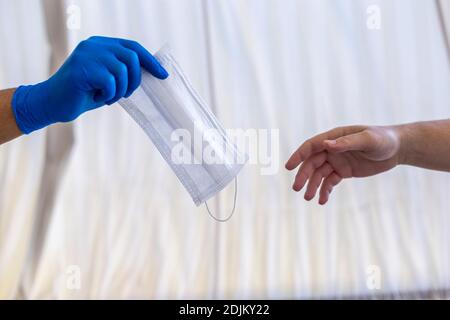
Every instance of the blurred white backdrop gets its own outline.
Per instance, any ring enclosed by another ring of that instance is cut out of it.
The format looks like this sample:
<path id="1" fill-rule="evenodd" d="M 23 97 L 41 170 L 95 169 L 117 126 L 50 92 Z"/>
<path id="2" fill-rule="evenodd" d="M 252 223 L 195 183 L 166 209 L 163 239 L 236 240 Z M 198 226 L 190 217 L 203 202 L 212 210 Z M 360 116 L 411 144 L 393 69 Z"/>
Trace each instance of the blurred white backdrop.
<path id="1" fill-rule="evenodd" d="M 203 207 L 196 207 L 144 133 L 117 104 L 84 115 L 72 125 L 60 125 L 0 147 L 0 298 L 157 298 L 291 298 L 354 297 L 450 289 L 449 175 L 404 167 L 371 179 L 344 181 L 326 207 L 304 201 L 302 195 L 291 191 L 293 176 L 282 168 L 285 160 L 302 141 L 320 131 L 347 124 L 388 124 L 449 117 L 450 83 L 449 57 L 442 8 L 435 0 L 132 0 L 0 0 L 0 87 L 5 88 L 44 80 L 78 42 L 94 34 L 136 39 L 153 52 L 168 42 L 194 85 L 226 127 L 280 129 L 279 174 L 262 177 L 258 166 L 247 166 L 240 176 L 237 213 L 227 225 L 211 221 Z M 228 211 L 234 194 L 231 186 L 211 203 L 216 210 Z M 380 271 L 381 289 L 373 290 L 368 284 L 374 271 Z M 379 29 L 367 27 L 375 8 L 381 13 Z"/>

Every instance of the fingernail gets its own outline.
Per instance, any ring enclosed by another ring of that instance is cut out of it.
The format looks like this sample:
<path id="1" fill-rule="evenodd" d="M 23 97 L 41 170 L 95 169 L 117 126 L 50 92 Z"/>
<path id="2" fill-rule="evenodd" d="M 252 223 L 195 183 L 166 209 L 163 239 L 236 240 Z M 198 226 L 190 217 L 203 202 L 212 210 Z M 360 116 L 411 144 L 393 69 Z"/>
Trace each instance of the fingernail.
<path id="1" fill-rule="evenodd" d="M 335 140 L 325 140 L 325 144 L 326 143 L 330 145 L 336 145 L 337 143 L 337 141 Z"/>

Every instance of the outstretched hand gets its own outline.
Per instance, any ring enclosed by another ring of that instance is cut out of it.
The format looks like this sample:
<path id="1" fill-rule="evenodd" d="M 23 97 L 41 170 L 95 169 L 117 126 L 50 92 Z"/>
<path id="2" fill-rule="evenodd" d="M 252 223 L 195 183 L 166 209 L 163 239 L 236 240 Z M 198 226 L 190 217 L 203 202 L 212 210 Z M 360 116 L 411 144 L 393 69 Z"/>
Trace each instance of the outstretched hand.
<path id="1" fill-rule="evenodd" d="M 387 171 L 395 167 L 400 162 L 400 138 L 395 127 L 347 126 L 349 127 L 340 127 L 318 135 L 304 142 L 292 155 L 286 164 L 286 169 L 293 170 L 300 165 L 292 188 L 297 192 L 301 191 L 308 182 L 304 198 L 309 201 L 313 199 L 320 187 L 319 205 L 326 204 L 332 191 L 343 179 L 355 177 L 367 177 Z"/>

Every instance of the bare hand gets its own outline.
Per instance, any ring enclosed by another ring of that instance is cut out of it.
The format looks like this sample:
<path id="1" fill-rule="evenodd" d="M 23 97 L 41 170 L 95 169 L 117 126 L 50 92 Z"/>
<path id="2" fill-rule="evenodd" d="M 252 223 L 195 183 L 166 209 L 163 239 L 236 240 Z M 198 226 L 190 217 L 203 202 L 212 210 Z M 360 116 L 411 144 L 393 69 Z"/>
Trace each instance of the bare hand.
<path id="1" fill-rule="evenodd" d="M 351 126 L 337 128 L 318 135 L 306 141 L 295 151 L 286 164 L 287 170 L 292 170 L 300 165 L 293 187 L 297 193 L 308 183 L 304 198 L 310 202 L 315 196 L 320 186 L 319 204 L 323 205 L 327 202 L 334 187 L 346 178 L 371 176 L 394 168 L 400 162 L 400 137 L 395 127 L 382 127 Z"/>

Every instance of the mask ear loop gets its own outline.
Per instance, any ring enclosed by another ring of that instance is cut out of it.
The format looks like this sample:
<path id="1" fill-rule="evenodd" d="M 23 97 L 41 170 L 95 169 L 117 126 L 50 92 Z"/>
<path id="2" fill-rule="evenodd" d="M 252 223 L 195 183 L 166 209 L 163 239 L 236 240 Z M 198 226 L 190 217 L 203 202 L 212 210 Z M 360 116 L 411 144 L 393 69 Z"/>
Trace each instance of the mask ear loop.
<path id="1" fill-rule="evenodd" d="M 236 205 L 237 199 L 237 188 L 238 190 L 237 183 L 237 177 L 235 177 L 235 187 L 234 198 L 234 202 L 232 210 L 230 214 L 227 218 L 223 219 L 220 219 L 214 216 L 211 212 L 208 206 L 207 202 L 205 202 L 205 205 L 207 210 L 210 217 L 216 221 L 222 223 L 228 222 L 233 216 L 235 212 Z"/>

